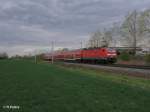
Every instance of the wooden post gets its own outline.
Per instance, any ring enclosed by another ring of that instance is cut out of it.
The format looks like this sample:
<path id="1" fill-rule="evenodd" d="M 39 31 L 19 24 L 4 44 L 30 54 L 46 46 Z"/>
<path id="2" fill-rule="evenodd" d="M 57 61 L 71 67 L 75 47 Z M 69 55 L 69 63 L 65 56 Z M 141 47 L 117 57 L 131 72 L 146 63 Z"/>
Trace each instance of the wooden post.
<path id="1" fill-rule="evenodd" d="M 54 53 L 54 42 L 52 40 L 51 46 L 52 44 L 51 51 L 51 55 L 52 53 L 51 60 L 52 65 L 54 62 L 54 55 L 53 57 Z"/>
<path id="2" fill-rule="evenodd" d="M 37 64 L 37 53 L 36 55 L 37 52 L 35 50 L 35 64 Z"/>

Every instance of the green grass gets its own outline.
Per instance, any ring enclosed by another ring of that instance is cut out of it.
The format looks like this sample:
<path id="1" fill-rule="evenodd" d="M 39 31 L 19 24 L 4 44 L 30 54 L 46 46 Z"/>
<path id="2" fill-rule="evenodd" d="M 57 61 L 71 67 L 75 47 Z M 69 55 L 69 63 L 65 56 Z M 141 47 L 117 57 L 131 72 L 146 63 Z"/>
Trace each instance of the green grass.
<path id="1" fill-rule="evenodd" d="M 2 106 L 7 105 L 19 105 L 20 109 L 14 111 L 23 112 L 150 112 L 150 80 L 112 74 L 93 70 L 89 70 L 84 68 L 68 68 L 60 66 L 43 63 L 35 64 L 31 61 L 15 60 L 4 60 L 0 62 L 0 112 L 10 112 L 14 110 L 3 109 Z"/>

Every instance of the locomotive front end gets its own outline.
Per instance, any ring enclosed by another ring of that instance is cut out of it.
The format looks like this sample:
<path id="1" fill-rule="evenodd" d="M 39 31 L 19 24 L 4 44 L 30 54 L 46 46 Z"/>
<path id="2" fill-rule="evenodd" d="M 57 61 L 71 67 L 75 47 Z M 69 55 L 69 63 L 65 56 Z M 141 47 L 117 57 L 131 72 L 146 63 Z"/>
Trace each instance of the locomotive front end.
<path id="1" fill-rule="evenodd" d="M 107 50 L 107 58 L 110 63 L 115 63 L 117 60 L 117 51 L 115 49 L 109 48 Z"/>

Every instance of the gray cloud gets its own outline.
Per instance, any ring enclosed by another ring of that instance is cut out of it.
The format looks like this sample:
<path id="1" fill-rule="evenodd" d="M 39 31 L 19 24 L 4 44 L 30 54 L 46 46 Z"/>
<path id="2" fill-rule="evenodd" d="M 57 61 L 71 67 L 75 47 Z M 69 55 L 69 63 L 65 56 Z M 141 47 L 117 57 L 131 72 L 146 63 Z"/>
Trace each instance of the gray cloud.
<path id="1" fill-rule="evenodd" d="M 124 16 L 130 11 L 135 10 L 133 9 L 142 10 L 149 7 L 150 1 L 148 0 L 90 0 L 23 0 L 25 1 L 19 0 L 0 0 L 0 48 L 4 47 L 9 51 L 9 47 L 13 48 L 13 53 L 17 49 L 16 51 L 19 52 L 19 45 L 22 50 L 28 49 L 27 46 L 30 46 L 33 50 L 33 48 L 45 47 L 49 46 L 51 40 L 57 41 L 57 46 L 61 47 L 66 47 L 67 45 L 72 47 L 79 46 L 79 41 L 83 40 L 87 40 L 89 33 L 98 29 L 111 26 L 113 22 L 121 21 Z"/>

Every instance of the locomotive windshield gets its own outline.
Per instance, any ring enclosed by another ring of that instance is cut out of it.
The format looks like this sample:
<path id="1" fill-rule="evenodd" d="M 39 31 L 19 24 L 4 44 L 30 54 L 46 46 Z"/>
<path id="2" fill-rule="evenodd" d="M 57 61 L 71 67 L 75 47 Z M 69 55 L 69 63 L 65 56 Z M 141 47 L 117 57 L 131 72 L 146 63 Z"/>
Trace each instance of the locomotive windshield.
<path id="1" fill-rule="evenodd" d="M 110 52 L 115 52 L 115 49 L 110 48 L 106 49 Z"/>

